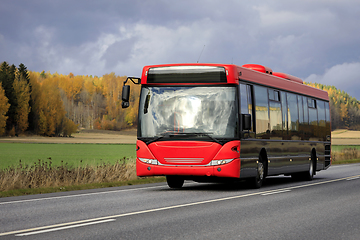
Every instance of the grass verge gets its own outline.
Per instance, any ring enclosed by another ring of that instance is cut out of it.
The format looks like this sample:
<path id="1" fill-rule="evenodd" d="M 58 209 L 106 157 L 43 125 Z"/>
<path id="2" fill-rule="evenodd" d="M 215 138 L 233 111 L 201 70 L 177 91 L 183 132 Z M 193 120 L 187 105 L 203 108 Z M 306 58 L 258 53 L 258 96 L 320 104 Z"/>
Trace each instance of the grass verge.
<path id="1" fill-rule="evenodd" d="M 334 145 L 333 147 L 332 145 L 332 153 L 331 151 L 332 159 L 332 163 L 335 164 L 355 163 L 360 162 L 360 146 L 338 146 Z"/>
<path id="2" fill-rule="evenodd" d="M 102 188 L 151 183 L 162 182 L 166 181 L 165 177 L 160 177 L 138 178 L 135 173 L 135 164 L 134 160 L 124 159 L 115 163 L 108 163 L 100 162 L 100 164 L 93 166 L 70 166 L 66 163 L 59 166 L 52 166 L 51 161 L 45 162 L 40 160 L 32 165 L 23 164 L 20 160 L 18 166 L 4 169 L 0 169 L 0 197 L 5 197 L 25 195 L 50 193 L 68 191 Z M 360 163 L 360 148 L 357 146 L 337 146 L 335 144 L 332 148 L 332 165 L 344 164 Z"/>
<path id="3" fill-rule="evenodd" d="M 71 191 L 81 190 L 94 189 L 101 188 L 116 187 L 131 185 L 135 185 L 151 183 L 165 182 L 167 178 L 163 177 L 150 177 L 148 178 L 141 178 L 133 180 L 125 181 L 113 182 L 99 183 L 85 184 L 69 186 L 53 187 L 48 187 L 25 189 L 16 189 L 5 191 L 0 192 L 0 198 L 3 197 L 19 196 L 26 195 L 40 194 L 60 192 Z"/>

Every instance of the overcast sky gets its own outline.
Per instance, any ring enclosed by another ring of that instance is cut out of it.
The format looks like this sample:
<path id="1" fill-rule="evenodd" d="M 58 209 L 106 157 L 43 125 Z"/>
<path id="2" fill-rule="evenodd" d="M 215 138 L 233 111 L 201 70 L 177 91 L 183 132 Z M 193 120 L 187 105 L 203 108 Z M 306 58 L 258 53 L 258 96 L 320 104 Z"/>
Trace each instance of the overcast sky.
<path id="1" fill-rule="evenodd" d="M 84 0 L 0 0 L 0 62 L 6 61 L 17 66 L 23 62 L 29 70 L 41 72 L 43 70 L 53 73 L 102 76 L 115 71 L 115 75 L 140 76 L 143 65 L 167 63 L 197 62 L 200 56 L 200 62 L 235 64 L 258 63 L 269 67 L 276 72 L 284 72 L 301 78 L 306 81 L 334 85 L 360 100 L 360 0 L 303 0 L 299 1 L 279 0 L 268 1 L 262 0 L 247 1 L 223 0 L 167 0 L 127 0 L 104 0 L 100 1 Z"/>

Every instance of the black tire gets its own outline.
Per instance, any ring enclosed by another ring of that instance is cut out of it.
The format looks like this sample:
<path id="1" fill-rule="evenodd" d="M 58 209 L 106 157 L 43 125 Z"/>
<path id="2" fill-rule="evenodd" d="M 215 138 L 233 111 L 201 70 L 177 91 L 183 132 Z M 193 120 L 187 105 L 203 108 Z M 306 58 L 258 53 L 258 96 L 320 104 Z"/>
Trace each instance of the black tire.
<path id="1" fill-rule="evenodd" d="M 312 154 L 308 171 L 305 172 L 295 173 L 291 175 L 294 180 L 300 180 L 309 181 L 313 180 L 313 178 L 315 174 L 316 169 L 315 168 L 315 162 L 316 156 L 313 154 Z"/>
<path id="2" fill-rule="evenodd" d="M 309 170 L 308 171 L 303 173 L 302 178 L 307 181 L 309 181 L 313 180 L 313 178 L 315 174 L 316 169 L 315 168 L 315 162 L 316 156 L 312 155 L 311 160 L 309 167 Z"/>
<path id="3" fill-rule="evenodd" d="M 266 167 L 263 160 L 261 156 L 259 156 L 259 159 L 257 163 L 257 170 L 256 177 L 252 178 L 250 181 L 251 187 L 257 189 L 261 187 L 264 181 L 265 177 L 265 169 Z"/>
<path id="4" fill-rule="evenodd" d="M 184 179 L 178 176 L 166 176 L 167 183 L 170 188 L 175 188 L 173 189 L 180 188 L 182 187 L 184 183 Z"/>

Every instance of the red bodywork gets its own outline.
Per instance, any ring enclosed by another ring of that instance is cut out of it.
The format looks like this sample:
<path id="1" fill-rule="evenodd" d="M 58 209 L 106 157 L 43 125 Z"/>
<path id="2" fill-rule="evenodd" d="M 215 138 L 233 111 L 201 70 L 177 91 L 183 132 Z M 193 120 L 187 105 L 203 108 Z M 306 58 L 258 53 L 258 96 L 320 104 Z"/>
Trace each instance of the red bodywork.
<path id="1" fill-rule="evenodd" d="M 272 72 L 273 72 L 271 68 L 261 65 L 257 64 L 245 64 L 243 65 L 242 66 L 242 67 L 251 69 L 255 71 L 258 71 L 263 73 L 272 74 Z"/>
<path id="2" fill-rule="evenodd" d="M 301 79 L 284 73 L 280 77 L 261 72 L 262 70 L 256 70 L 231 64 L 211 64 L 189 63 L 184 64 L 170 64 L 160 65 L 144 66 L 141 79 L 141 84 L 152 85 L 209 85 L 209 83 L 191 83 L 181 84 L 177 83 L 155 84 L 147 83 L 147 74 L 150 68 L 160 67 L 175 66 L 211 66 L 224 67 L 226 71 L 227 79 L 227 84 L 239 84 L 239 79 L 241 80 L 259 84 L 292 92 L 296 92 L 304 95 L 324 100 L 329 101 L 328 95 L 326 91 L 311 87 L 302 83 Z M 264 71 L 272 69 L 263 66 Z M 210 83 L 213 85 L 220 84 L 224 84 L 222 83 Z M 253 65 L 260 66 L 262 65 L 250 64 Z M 291 77 L 292 80 L 287 80 Z"/>
<path id="3" fill-rule="evenodd" d="M 219 143 L 199 141 L 164 141 L 151 143 L 147 146 L 143 141 L 137 140 L 137 176 L 167 175 L 200 176 L 210 176 L 240 178 L 240 141 L 233 141 L 226 143 L 223 147 Z M 213 166 L 209 165 L 212 160 L 223 160 L 225 159 L 234 159 L 230 163 Z M 155 159 L 161 164 L 157 165 L 145 163 L 139 160 L 139 158 Z"/>
<path id="4" fill-rule="evenodd" d="M 207 176 L 240 178 L 240 140 L 228 142 L 223 147 L 219 143 L 199 141 L 160 141 L 151 143 L 147 146 L 143 141 L 137 140 L 137 151 L 136 170 L 138 176 L 180 175 L 183 176 Z M 252 64 L 242 67 L 231 64 L 210 64 L 188 63 L 186 64 L 173 64 L 144 66 L 140 84 L 149 85 L 217 85 L 225 83 L 160 83 L 147 83 L 147 75 L 150 68 L 160 67 L 181 66 L 209 66 L 224 67 L 226 72 L 227 84 L 239 84 L 239 80 L 271 87 L 301 94 L 329 101 L 327 92 L 303 84 L 301 79 L 285 74 L 276 74 L 279 76 L 273 76 L 270 68 L 259 65 Z M 229 163 L 218 165 L 210 165 L 212 160 L 234 159 Z M 150 164 L 139 160 L 139 158 L 152 159 L 157 160 L 158 164 Z"/>
<path id="5" fill-rule="evenodd" d="M 274 72 L 273 75 L 278 77 L 290 80 L 297 82 L 301 84 L 303 84 L 303 82 L 300 78 L 287 74 L 279 72 Z"/>

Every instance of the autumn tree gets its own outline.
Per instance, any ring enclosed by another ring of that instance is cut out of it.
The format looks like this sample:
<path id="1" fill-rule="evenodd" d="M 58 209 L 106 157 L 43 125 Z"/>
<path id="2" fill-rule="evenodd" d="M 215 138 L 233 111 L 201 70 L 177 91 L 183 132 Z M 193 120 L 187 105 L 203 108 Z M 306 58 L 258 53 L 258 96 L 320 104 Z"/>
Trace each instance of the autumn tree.
<path id="1" fill-rule="evenodd" d="M 31 99 L 33 103 L 32 110 L 34 113 L 32 121 L 33 121 L 33 132 L 41 135 L 44 135 L 46 130 L 46 120 L 42 107 L 42 103 L 41 101 L 42 97 L 41 80 L 43 79 L 41 75 L 34 72 L 30 72 L 29 76 L 31 85 L 32 86 Z"/>
<path id="2" fill-rule="evenodd" d="M 5 92 L 3 88 L 2 89 L 2 85 L 0 82 L 0 136 L 1 136 L 5 134 L 6 122 L 7 118 L 6 114 L 10 106 L 10 105 L 6 96 L 5 97 Z"/>
<path id="3" fill-rule="evenodd" d="M 28 120 L 28 116 L 30 111 L 29 100 L 30 102 L 30 88 L 25 77 L 22 75 L 18 75 L 13 84 L 14 91 L 16 98 L 17 103 L 16 105 L 15 112 L 16 130 L 17 134 L 21 134 L 22 133 L 27 129 L 29 124 Z"/>
<path id="4" fill-rule="evenodd" d="M 48 77 L 44 79 L 40 73 L 30 72 L 30 81 L 32 85 L 32 92 L 31 96 L 34 102 L 34 106 L 35 118 L 34 117 L 35 132 L 41 135 L 52 136 L 69 136 L 77 130 L 77 125 L 72 121 L 65 117 L 66 112 L 64 108 L 64 104 L 62 100 L 59 85 L 59 79 L 57 76 L 53 77 Z"/>

